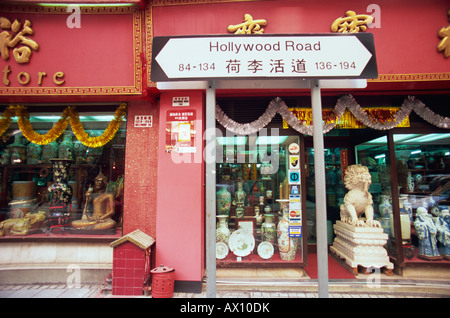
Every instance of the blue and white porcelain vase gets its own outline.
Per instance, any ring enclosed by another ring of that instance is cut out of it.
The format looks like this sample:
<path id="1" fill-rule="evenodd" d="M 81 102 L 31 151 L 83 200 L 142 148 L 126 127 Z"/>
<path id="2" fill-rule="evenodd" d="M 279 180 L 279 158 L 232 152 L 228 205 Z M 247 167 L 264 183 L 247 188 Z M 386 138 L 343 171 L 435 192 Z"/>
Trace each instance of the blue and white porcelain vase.
<path id="1" fill-rule="evenodd" d="M 390 196 L 388 195 L 380 195 L 382 202 L 380 203 L 378 207 L 380 216 L 385 218 L 390 216 L 389 215 L 392 213 L 392 206 L 390 203 Z"/>
<path id="2" fill-rule="evenodd" d="M 409 215 L 410 221 L 413 221 L 413 211 L 412 204 L 409 200 L 409 196 L 407 195 L 402 195 L 405 199 L 403 203 L 404 213 Z"/>
<path id="3" fill-rule="evenodd" d="M 408 192 L 413 192 L 415 188 L 415 183 L 414 178 L 411 173 L 412 172 L 407 172 L 407 186 Z"/>

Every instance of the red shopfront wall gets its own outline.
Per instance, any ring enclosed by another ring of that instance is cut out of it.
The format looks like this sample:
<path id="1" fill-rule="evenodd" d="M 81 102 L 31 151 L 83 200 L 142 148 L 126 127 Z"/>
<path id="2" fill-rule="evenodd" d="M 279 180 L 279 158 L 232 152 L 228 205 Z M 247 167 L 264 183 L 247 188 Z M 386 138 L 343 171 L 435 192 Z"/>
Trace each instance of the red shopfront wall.
<path id="1" fill-rule="evenodd" d="M 197 4 L 192 1 L 175 2 L 169 6 L 164 6 L 164 0 L 153 2 L 152 13 L 153 36 L 163 36 L 227 34 L 227 26 L 241 23 L 245 14 L 251 14 L 254 19 L 264 19 L 268 22 L 264 29 L 264 34 L 285 34 L 330 33 L 332 24 L 336 18 L 345 16 L 346 11 L 351 10 L 359 14 L 374 14 L 376 25 L 366 31 L 374 35 L 379 79 L 369 80 L 368 90 L 385 90 L 446 89 L 450 88 L 450 60 L 437 50 L 437 46 L 441 39 L 438 36 L 438 30 L 449 25 L 447 14 L 449 6 L 448 0 L 412 0 L 407 2 L 399 0 L 359 1 L 350 0 L 334 1 L 304 1 L 282 0 L 254 1 L 230 1 Z"/>
<path id="2" fill-rule="evenodd" d="M 164 264 L 175 269 L 175 280 L 180 287 L 182 282 L 186 283 L 185 288 L 201 288 L 204 266 L 204 178 L 203 145 L 202 138 L 204 127 L 203 117 L 204 111 L 204 93 L 200 91 L 181 91 L 179 92 L 163 92 L 160 97 L 159 114 L 159 141 L 158 152 L 157 194 L 156 239 L 156 265 Z M 169 125 L 166 124 L 169 119 L 183 121 L 183 118 L 176 118 L 173 113 L 187 114 L 190 121 L 194 115 L 194 123 L 195 127 L 191 127 L 191 131 L 195 129 L 195 153 L 189 153 L 181 154 L 177 152 L 166 152 L 167 139 L 166 135 Z M 173 97 L 189 97 L 189 106 L 173 106 Z"/>

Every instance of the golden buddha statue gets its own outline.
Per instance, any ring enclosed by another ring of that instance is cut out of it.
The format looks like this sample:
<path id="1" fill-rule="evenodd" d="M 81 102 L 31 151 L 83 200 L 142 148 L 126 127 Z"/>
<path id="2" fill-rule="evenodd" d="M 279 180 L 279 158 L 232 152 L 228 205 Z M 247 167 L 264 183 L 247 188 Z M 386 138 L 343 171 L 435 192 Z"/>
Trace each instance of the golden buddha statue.
<path id="1" fill-rule="evenodd" d="M 108 180 L 106 176 L 100 172 L 94 181 L 94 193 L 90 188 L 86 194 L 86 203 L 83 210 L 83 215 L 81 220 L 76 220 L 72 222 L 72 227 L 85 230 L 99 230 L 115 228 L 116 222 L 110 218 L 115 214 L 114 195 L 106 191 Z M 92 213 L 92 216 L 88 215 Z"/>

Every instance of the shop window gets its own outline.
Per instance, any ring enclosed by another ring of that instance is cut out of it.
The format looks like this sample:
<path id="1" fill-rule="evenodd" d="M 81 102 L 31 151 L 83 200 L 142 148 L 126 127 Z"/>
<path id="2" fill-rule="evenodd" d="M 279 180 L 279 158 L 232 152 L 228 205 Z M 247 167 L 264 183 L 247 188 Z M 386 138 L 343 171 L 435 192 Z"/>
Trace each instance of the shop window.
<path id="1" fill-rule="evenodd" d="M 85 235 L 91 237 L 98 235 L 120 235 L 122 223 L 124 164 L 125 146 L 126 120 L 124 112 L 116 117 L 119 107 L 115 106 L 95 106 L 98 113 L 86 112 L 88 107 L 73 108 L 69 116 L 74 116 L 68 125 L 58 126 L 57 122 L 66 114 L 65 108 L 53 107 L 31 107 L 23 108 L 29 118 L 29 125 L 19 124 L 17 116 L 11 116 L 11 122 L 1 137 L 0 146 L 1 159 L 0 166 L 1 180 L 0 213 L 0 239 L 19 237 L 37 238 L 48 237 L 65 237 Z M 59 136 L 54 142 L 48 142 L 52 137 L 46 134 L 53 128 Z M 98 137 L 95 139 L 85 139 L 84 144 L 77 138 L 84 129 L 87 137 Z M 48 137 L 46 141 L 42 142 L 43 138 L 38 135 Z M 39 114 L 34 109 L 39 109 Z"/>
<path id="2" fill-rule="evenodd" d="M 449 256 L 448 243 L 445 239 L 450 233 L 450 220 L 446 217 L 450 203 L 450 133 L 431 133 L 429 134 L 395 134 L 394 139 L 397 164 L 397 175 L 398 179 L 402 236 L 402 242 L 404 246 L 406 260 L 417 260 L 417 258 L 428 260 L 438 260 Z"/>
<path id="3" fill-rule="evenodd" d="M 289 263 L 298 264 L 303 262 L 303 252 L 302 227 L 303 213 L 301 195 L 300 149 L 298 136 L 244 136 L 218 137 L 216 145 L 217 153 L 216 157 L 217 215 L 217 230 L 216 234 L 217 254 L 217 267 L 238 266 L 264 266 L 270 263 L 277 265 Z M 288 180 L 293 172 L 291 183 Z"/>
<path id="4" fill-rule="evenodd" d="M 447 213 L 450 202 L 450 134 L 415 134 L 406 133 L 393 135 L 397 175 L 396 179 L 399 202 L 397 202 L 400 213 L 401 244 L 404 261 L 415 261 L 419 258 L 433 260 L 440 260 L 448 254 L 445 239 L 449 232 L 448 217 L 444 218 Z M 368 166 L 372 176 L 372 184 L 369 190 L 373 197 L 376 218 L 380 221 L 385 233 L 389 234 L 387 249 L 390 256 L 397 256 L 396 241 L 394 230 L 392 193 L 393 193 L 391 176 L 390 161 L 387 143 L 387 137 L 379 137 L 356 147 L 358 163 Z"/>
<path id="5" fill-rule="evenodd" d="M 369 192 L 373 197 L 374 218 L 379 221 L 385 233 L 389 234 L 389 239 L 386 248 L 390 256 L 396 256 L 394 232 L 392 202 L 391 169 L 387 140 L 387 136 L 383 136 L 356 146 L 356 160 L 358 164 L 368 167 L 371 177 L 372 182 L 369 188 Z"/>

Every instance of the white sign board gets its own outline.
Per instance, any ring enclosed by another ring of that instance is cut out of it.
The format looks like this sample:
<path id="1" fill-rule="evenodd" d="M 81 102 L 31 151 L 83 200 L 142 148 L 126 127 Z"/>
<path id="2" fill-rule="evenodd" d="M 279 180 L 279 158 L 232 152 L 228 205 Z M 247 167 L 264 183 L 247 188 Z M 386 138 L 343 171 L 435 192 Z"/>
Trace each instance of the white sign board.
<path id="1" fill-rule="evenodd" d="M 369 33 L 359 33 L 355 34 L 279 35 L 231 36 L 155 37 L 153 41 L 152 76 L 152 81 L 190 80 L 209 79 L 284 78 L 370 78 L 377 77 L 377 73 L 373 40 L 373 35 Z"/>
<path id="2" fill-rule="evenodd" d="M 137 115 L 135 116 L 134 127 L 142 128 L 151 127 L 152 127 L 153 123 L 153 119 L 152 115 Z"/>

